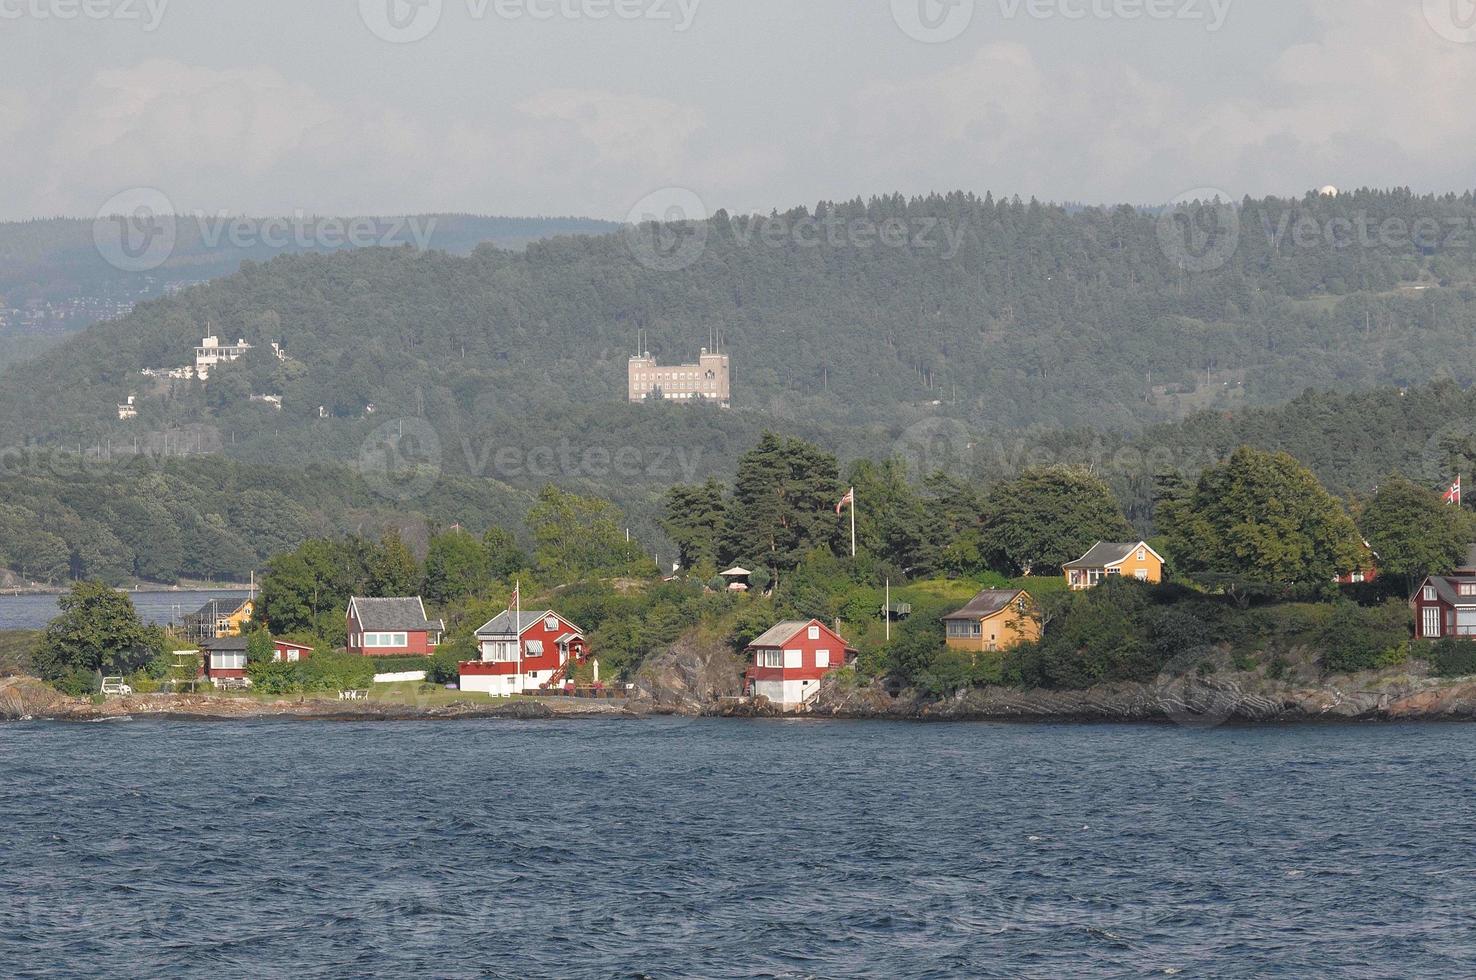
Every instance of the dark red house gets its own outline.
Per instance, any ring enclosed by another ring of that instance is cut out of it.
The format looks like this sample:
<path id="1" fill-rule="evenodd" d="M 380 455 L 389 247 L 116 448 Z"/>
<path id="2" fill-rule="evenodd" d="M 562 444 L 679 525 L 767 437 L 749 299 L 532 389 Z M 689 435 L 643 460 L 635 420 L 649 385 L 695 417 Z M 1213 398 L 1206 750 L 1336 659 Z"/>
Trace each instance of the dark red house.
<path id="1" fill-rule="evenodd" d="M 808 621 L 785 621 L 774 626 L 750 643 L 746 650 L 753 659 L 745 674 L 745 687 L 751 696 L 763 696 L 784 709 L 801 707 L 819 691 L 821 679 L 829 672 L 846 664 L 857 653 L 836 631 L 813 619 Z"/>
<path id="2" fill-rule="evenodd" d="M 1428 576 L 1410 599 L 1415 621 L 1415 637 L 1419 639 L 1438 639 L 1444 637 L 1476 638 L 1476 575 Z"/>
<path id="3" fill-rule="evenodd" d="M 428 620 L 421 597 L 381 598 L 354 597 L 350 600 L 346 614 L 347 652 L 367 656 L 428 656 L 435 652 L 445 629 L 443 620 Z"/>
<path id="4" fill-rule="evenodd" d="M 574 666 L 584 661 L 589 655 L 583 631 L 553 610 L 537 611 L 505 611 L 477 630 L 475 634 L 481 660 L 460 663 L 460 688 L 464 691 L 473 691 L 505 696 L 557 686 L 567 679 Z"/>
<path id="5" fill-rule="evenodd" d="M 308 659 L 313 651 L 313 647 L 278 639 L 273 641 L 274 647 L 273 661 L 278 662 L 297 662 Z"/>
<path id="6" fill-rule="evenodd" d="M 245 687 L 250 683 L 247 677 L 247 638 L 243 636 L 232 636 L 205 640 L 201 645 L 201 663 L 199 677 L 208 680 L 216 687 Z"/>

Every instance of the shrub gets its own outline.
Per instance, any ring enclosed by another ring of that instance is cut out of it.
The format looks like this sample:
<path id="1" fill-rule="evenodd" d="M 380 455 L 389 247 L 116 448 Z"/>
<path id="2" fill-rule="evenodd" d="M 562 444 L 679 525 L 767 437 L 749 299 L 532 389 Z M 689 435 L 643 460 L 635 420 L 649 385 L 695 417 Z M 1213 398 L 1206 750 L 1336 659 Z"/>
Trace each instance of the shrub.
<path id="1" fill-rule="evenodd" d="M 1433 666 L 1433 672 L 1439 677 L 1463 677 L 1476 675 L 1476 641 L 1446 637 L 1429 644 L 1427 655 Z"/>
<path id="2" fill-rule="evenodd" d="M 1315 638 L 1321 650 L 1321 665 L 1327 673 L 1346 673 L 1377 668 L 1388 664 L 1390 656 L 1397 657 L 1397 648 L 1407 639 L 1407 609 L 1403 603 L 1394 602 L 1369 609 L 1362 608 L 1343 600 L 1326 612 L 1324 621 Z"/>

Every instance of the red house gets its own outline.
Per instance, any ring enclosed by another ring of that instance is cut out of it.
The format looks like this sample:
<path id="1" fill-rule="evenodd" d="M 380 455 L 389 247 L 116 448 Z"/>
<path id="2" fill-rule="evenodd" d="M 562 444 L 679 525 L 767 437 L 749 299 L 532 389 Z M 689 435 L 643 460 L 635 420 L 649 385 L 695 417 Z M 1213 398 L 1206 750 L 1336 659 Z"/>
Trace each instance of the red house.
<path id="1" fill-rule="evenodd" d="M 1338 585 L 1350 585 L 1376 581 L 1379 573 L 1378 566 L 1379 557 L 1366 540 L 1362 540 L 1361 557 L 1358 568 L 1341 574 L 1335 579 Z"/>
<path id="2" fill-rule="evenodd" d="M 1415 637 L 1419 639 L 1438 639 L 1444 637 L 1476 638 L 1476 575 L 1456 575 L 1452 576 L 1429 576 L 1411 598 L 1415 624 Z"/>
<path id="3" fill-rule="evenodd" d="M 503 696 L 556 687 L 566 680 L 573 668 L 589 657 L 585 637 L 580 629 L 552 610 L 539 611 L 503 612 L 475 632 L 481 660 L 460 663 L 460 689 Z M 598 661 L 594 666 L 598 680 Z"/>
<path id="4" fill-rule="evenodd" d="M 745 686 L 750 696 L 762 696 L 785 710 L 802 707 L 819 692 L 821 679 L 829 672 L 844 665 L 858 652 L 834 631 L 819 621 L 813 619 L 808 621 L 785 621 L 774 626 L 750 643 L 747 649 L 754 659 L 745 674 Z"/>
<path id="5" fill-rule="evenodd" d="M 204 640 L 201 646 L 201 661 L 199 677 L 208 680 L 216 687 L 243 687 L 251 685 L 247 675 L 247 638 L 243 636 L 231 636 Z"/>
<path id="6" fill-rule="evenodd" d="M 297 662 L 308 659 L 313 651 L 311 647 L 283 640 L 274 640 L 274 651 L 273 658 L 274 662 Z"/>
<path id="7" fill-rule="evenodd" d="M 442 620 L 429 621 L 421 597 L 393 598 L 374 598 L 352 597 L 346 615 L 348 652 L 364 656 L 430 656 L 438 645 L 445 628 Z"/>

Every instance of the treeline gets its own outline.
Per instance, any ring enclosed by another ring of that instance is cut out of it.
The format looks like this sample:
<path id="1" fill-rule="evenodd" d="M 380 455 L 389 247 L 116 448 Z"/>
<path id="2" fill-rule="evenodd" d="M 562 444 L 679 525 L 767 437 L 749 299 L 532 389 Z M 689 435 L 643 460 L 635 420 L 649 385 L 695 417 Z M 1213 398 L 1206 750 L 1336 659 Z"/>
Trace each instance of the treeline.
<path id="1" fill-rule="evenodd" d="M 0 568 L 9 568 L 25 581 L 56 583 L 88 579 L 117 584 L 139 580 L 172 584 L 182 579 L 242 582 L 270 558 L 314 536 L 395 527 L 422 543 L 432 531 L 459 521 L 516 527 L 529 497 L 494 481 L 446 478 L 413 500 L 397 501 L 376 491 L 358 470 L 328 463 L 294 467 L 233 462 L 220 457 L 188 459 L 134 456 L 110 463 L 72 453 L 35 449 L 8 453 L 0 461 Z"/>

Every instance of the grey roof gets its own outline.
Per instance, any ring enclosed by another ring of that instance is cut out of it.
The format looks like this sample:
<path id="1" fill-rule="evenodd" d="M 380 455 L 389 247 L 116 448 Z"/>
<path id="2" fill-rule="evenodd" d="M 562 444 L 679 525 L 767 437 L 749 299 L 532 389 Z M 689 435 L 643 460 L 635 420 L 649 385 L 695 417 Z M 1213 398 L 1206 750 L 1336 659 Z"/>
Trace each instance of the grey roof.
<path id="1" fill-rule="evenodd" d="M 979 620 L 995 614 L 1007 607 L 1024 590 L 1014 589 L 987 589 L 981 591 L 964 607 L 944 617 L 944 620 Z"/>
<path id="2" fill-rule="evenodd" d="M 440 620 L 430 621 L 426 616 L 422 600 L 417 597 L 375 598 L 353 597 L 351 603 L 358 616 L 359 625 L 366 631 L 374 632 L 387 631 L 444 631 L 444 623 Z"/>
<path id="3" fill-rule="evenodd" d="M 1476 576 L 1430 576 L 1425 583 L 1435 586 L 1439 599 L 1452 605 L 1465 606 L 1476 606 L 1476 596 L 1463 596 L 1459 594 L 1459 585 L 1464 584 L 1476 584 Z"/>
<path id="4" fill-rule="evenodd" d="M 1140 546 L 1141 542 L 1124 542 L 1118 543 L 1098 542 L 1081 558 L 1065 564 L 1063 568 L 1103 568 L 1126 559 L 1134 550 Z"/>
<path id="5" fill-rule="evenodd" d="M 244 636 L 233 636 L 208 639 L 201 642 L 201 648 L 211 652 L 245 652 L 248 648 L 248 638 Z"/>
<path id="6" fill-rule="evenodd" d="M 514 630 L 514 621 L 515 613 L 511 611 L 504 611 L 476 631 L 476 636 L 519 636 L 529 628 L 537 624 L 546 617 L 559 615 L 554 611 L 546 609 L 541 611 L 533 610 L 523 610 L 517 625 L 518 629 Z M 578 627 L 569 624 L 579 633 Z M 568 622 L 561 617 L 562 622 Z"/>
<path id="7" fill-rule="evenodd" d="M 220 618 L 224 607 L 226 617 L 240 611 L 247 603 L 254 601 L 249 597 L 242 597 L 238 599 L 229 599 L 217 597 L 209 600 L 199 609 L 192 616 L 214 619 Z"/>

